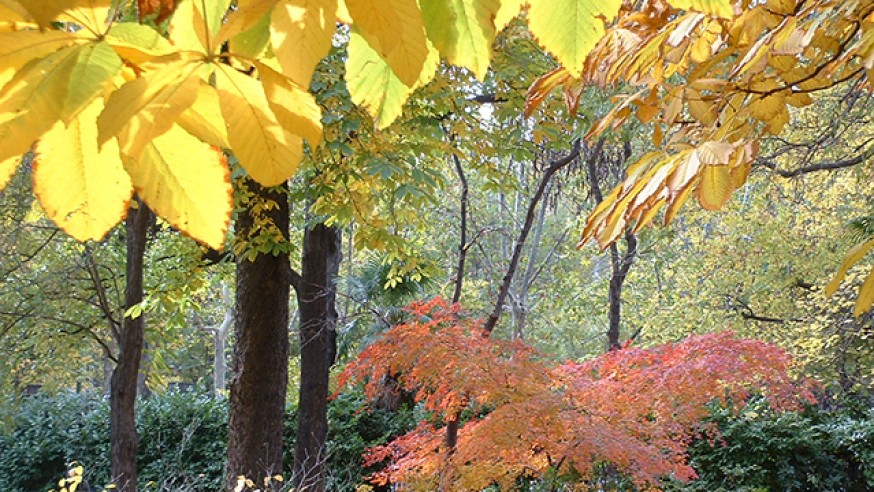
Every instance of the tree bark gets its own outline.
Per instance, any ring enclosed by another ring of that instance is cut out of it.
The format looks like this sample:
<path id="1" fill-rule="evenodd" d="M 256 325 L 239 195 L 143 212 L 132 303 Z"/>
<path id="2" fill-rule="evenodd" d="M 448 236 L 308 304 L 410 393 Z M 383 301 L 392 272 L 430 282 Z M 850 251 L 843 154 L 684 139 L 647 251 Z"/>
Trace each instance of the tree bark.
<path id="1" fill-rule="evenodd" d="M 227 465 L 227 488 L 233 490 L 238 476 L 242 475 L 260 485 L 265 478 L 282 472 L 283 431 L 288 373 L 288 354 L 289 348 L 288 329 L 290 281 L 291 272 L 288 253 L 281 252 L 277 254 L 259 254 L 252 260 L 241 254 L 236 261 L 236 278 L 235 341 L 233 353 L 233 371 L 230 379 L 228 460 Z M 289 213 L 287 190 L 281 187 L 267 189 L 249 179 L 243 183 L 254 194 L 239 216 L 236 225 L 237 241 L 245 241 L 259 233 L 265 219 L 281 233 L 283 240 L 288 241 Z M 250 206 L 268 200 L 276 203 L 277 207 L 267 207 L 257 218 Z"/>
<path id="2" fill-rule="evenodd" d="M 581 148 L 579 139 L 574 144 L 570 153 L 566 156 L 550 163 L 542 176 L 536 192 L 529 203 L 524 223 L 516 242 L 511 259 L 501 285 L 492 313 L 487 320 L 483 329 L 488 333 L 492 332 L 496 326 L 504 307 L 504 303 L 508 294 L 528 235 L 533 224 L 536 208 L 540 201 L 550 180 L 555 173 L 572 162 L 579 156 Z"/>
<path id="3" fill-rule="evenodd" d="M 111 465 L 112 482 L 116 485 L 117 490 L 124 492 L 137 491 L 137 471 L 136 462 L 138 439 L 136 428 L 135 411 L 139 371 L 144 342 L 144 316 L 135 317 L 125 316 L 122 323 L 118 339 L 119 352 L 118 363 L 113 372 L 111 380 L 111 413 L 110 417 Z M 125 311 L 142 302 L 143 298 L 143 275 L 147 233 L 153 217 L 151 211 L 140 201 L 138 208 L 129 210 L 126 222 L 126 270 Z"/>
<path id="4" fill-rule="evenodd" d="M 298 425 L 296 439 L 295 460 L 292 479 L 296 489 L 309 492 L 322 492 L 326 490 L 325 476 L 326 444 L 328 427 L 327 414 L 329 371 L 336 355 L 336 278 L 342 258 L 341 233 L 339 229 L 319 223 L 305 230 L 300 275 L 293 283 L 297 294 L 300 314 L 301 376 L 298 410 Z"/>
<path id="5" fill-rule="evenodd" d="M 637 253 L 637 239 L 630 229 L 625 231 L 624 239 L 626 244 L 625 252 L 620 255 L 619 250 L 615 243 L 609 246 L 611 269 L 611 277 L 608 288 L 608 318 L 609 322 L 607 334 L 607 351 L 620 349 L 622 345 L 620 341 L 621 331 L 621 307 L 622 301 L 621 292 L 628 273 Z M 603 194 L 601 190 L 597 165 L 603 159 L 603 138 L 588 152 L 587 161 L 587 172 L 593 198 L 599 203 L 603 200 Z M 623 149 L 622 160 L 626 159 L 631 154 L 627 142 Z"/>

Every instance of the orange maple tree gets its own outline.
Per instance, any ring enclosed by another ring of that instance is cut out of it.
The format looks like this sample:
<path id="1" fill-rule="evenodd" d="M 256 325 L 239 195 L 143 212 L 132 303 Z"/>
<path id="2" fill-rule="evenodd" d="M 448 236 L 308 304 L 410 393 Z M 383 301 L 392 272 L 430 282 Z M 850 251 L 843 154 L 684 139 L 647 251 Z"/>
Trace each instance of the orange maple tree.
<path id="1" fill-rule="evenodd" d="M 510 489 L 522 477 L 539 478 L 550 470 L 577 472 L 583 480 L 593 477 L 598 463 L 608 463 L 643 487 L 655 487 L 665 476 L 687 481 L 696 475 L 686 461 L 686 449 L 691 439 L 710 429 L 703 421 L 711 402 L 739 406 L 752 392 L 763 394 L 774 408 L 783 410 L 814 402 L 811 384 L 790 377 L 791 357 L 778 347 L 756 340 L 739 339 L 729 332 L 689 337 L 684 341 L 648 349 L 627 346 L 584 362 L 570 361 L 557 365 L 522 342 L 488 338 L 480 321 L 466 318 L 457 306 L 438 298 L 409 305 L 410 321 L 392 328 L 347 366 L 340 379 L 340 386 L 363 382 L 369 400 L 378 397 L 386 377 L 392 377 L 437 417 L 445 421 L 467 408 L 473 416 L 460 428 L 456 450 L 447 455 L 440 427 L 425 420 L 414 430 L 385 445 L 370 449 L 364 459 L 369 466 L 389 460 L 389 465 L 371 477 L 374 482 L 400 484 L 403 488 L 415 490 L 478 490 L 494 484 Z"/>

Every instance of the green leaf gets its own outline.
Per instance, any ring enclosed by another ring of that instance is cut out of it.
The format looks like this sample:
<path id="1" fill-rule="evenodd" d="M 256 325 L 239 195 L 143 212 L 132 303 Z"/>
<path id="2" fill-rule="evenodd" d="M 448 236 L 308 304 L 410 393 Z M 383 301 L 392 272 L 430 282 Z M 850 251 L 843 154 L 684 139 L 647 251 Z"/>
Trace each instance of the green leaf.
<path id="1" fill-rule="evenodd" d="M 575 77 L 580 77 L 586 57 L 605 33 L 605 21 L 610 22 L 616 17 L 623 0 L 540 0 L 531 2 L 528 13 L 529 28 L 540 44 L 554 55 L 563 66 Z"/>
<path id="2" fill-rule="evenodd" d="M 485 75 L 490 63 L 491 47 L 495 34 L 494 18 L 500 6 L 499 0 L 420 0 L 423 18 L 428 37 L 441 54 L 451 63 L 469 68 L 481 81 Z"/>

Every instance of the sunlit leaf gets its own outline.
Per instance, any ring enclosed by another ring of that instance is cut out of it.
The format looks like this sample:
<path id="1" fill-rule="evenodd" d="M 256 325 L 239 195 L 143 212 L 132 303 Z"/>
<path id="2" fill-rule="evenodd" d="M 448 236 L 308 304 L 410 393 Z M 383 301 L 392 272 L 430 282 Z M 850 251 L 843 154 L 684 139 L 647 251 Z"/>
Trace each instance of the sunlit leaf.
<path id="1" fill-rule="evenodd" d="M 592 49 L 605 33 L 605 21 L 610 22 L 615 18 L 622 4 L 622 0 L 604 0 L 597 2 L 581 0 L 542 0 L 530 3 L 528 13 L 528 21 L 530 30 L 542 46 L 555 55 L 559 62 L 575 77 L 580 77 L 586 57 Z"/>
<path id="2" fill-rule="evenodd" d="M 421 13 L 415 0 L 346 0 L 346 5 L 359 35 L 363 37 L 378 55 L 384 59 L 404 85 L 413 86 L 422 74 L 429 52 Z"/>
<path id="3" fill-rule="evenodd" d="M 63 230 L 79 241 L 99 240 L 124 217 L 133 191 L 130 180 L 122 165 L 118 147 L 112 143 L 98 149 L 96 119 L 103 106 L 102 99 L 96 99 L 66 126 L 59 121 L 41 139 L 36 149 L 34 172 L 34 189 L 46 214 Z"/>
<path id="4" fill-rule="evenodd" d="M 255 80 L 229 67 L 221 66 L 216 70 L 216 87 L 218 91 L 221 109 L 228 126 L 228 139 L 234 153 L 250 176 L 264 186 L 275 186 L 289 179 L 297 170 L 302 154 L 302 139 L 286 131 L 282 127 L 271 110 L 262 86 Z"/>
<path id="5" fill-rule="evenodd" d="M 207 143 L 220 148 L 229 148 L 227 129 L 219 102 L 219 98 L 215 88 L 202 81 L 198 86 L 196 99 L 188 108 L 179 115 L 176 121 L 181 127 L 194 136 Z"/>
<path id="6" fill-rule="evenodd" d="M 527 2 L 526 0 L 501 0 L 500 7 L 495 16 L 494 22 L 496 30 L 499 31 L 503 30 L 510 22 L 514 18 L 519 15 L 522 8 Z"/>
<path id="7" fill-rule="evenodd" d="M 282 0 L 272 13 L 270 31 L 273 50 L 283 69 L 284 74 L 303 87 L 309 87 L 313 72 L 319 61 L 329 53 L 335 28 L 334 18 L 338 0 Z"/>
<path id="8" fill-rule="evenodd" d="M 174 48 L 166 38 L 150 27 L 139 24 L 126 22 L 113 24 L 106 36 L 106 40 L 126 62 L 141 65 L 158 57 L 167 55 L 173 52 Z"/>
<path id="9" fill-rule="evenodd" d="M 21 156 L 15 156 L 6 159 L 0 162 L 0 191 L 2 191 L 11 179 L 18 167 L 21 161 Z"/>
<path id="10" fill-rule="evenodd" d="M 496 34 L 494 20 L 500 5 L 499 0 L 421 0 L 422 15 L 428 37 L 436 48 L 450 63 L 469 68 L 481 81 L 485 75 L 490 63 L 492 43 Z"/>
<path id="11" fill-rule="evenodd" d="M 315 99 L 310 93 L 272 69 L 262 64 L 256 64 L 258 69 L 269 105 L 281 125 L 287 130 L 300 136 L 308 141 L 311 147 L 316 147 L 321 141 L 322 135 L 321 110 Z"/>
<path id="12" fill-rule="evenodd" d="M 178 127 L 172 127 L 169 131 L 151 141 L 143 150 L 139 159 L 125 158 L 123 162 L 137 193 L 156 214 L 181 231 L 212 248 L 222 249 L 232 210 L 232 192 L 228 167 L 222 152 L 197 139 Z"/>
<path id="13" fill-rule="evenodd" d="M 401 114 L 404 103 L 413 90 L 399 80 L 391 68 L 370 46 L 353 26 L 350 38 L 346 68 L 347 85 L 353 102 L 365 108 L 376 120 L 379 128 L 386 128 Z M 433 74 L 439 60 L 437 52 L 432 50 L 421 78 L 416 85 L 425 83 Z"/>
<path id="14" fill-rule="evenodd" d="M 269 25 L 269 16 L 271 11 L 277 4 L 280 0 L 237 0 L 236 7 L 227 17 L 227 21 L 220 24 L 220 28 L 216 36 L 216 44 L 220 44 L 252 28 L 258 24 L 264 22 Z"/>
<path id="15" fill-rule="evenodd" d="M 171 64 L 163 68 L 131 81 L 112 93 L 103 112 L 98 119 L 99 141 L 101 145 L 111 138 L 118 136 L 123 152 L 135 158 L 150 141 L 169 130 L 175 123 L 177 117 L 195 101 L 204 66 L 181 63 Z"/>

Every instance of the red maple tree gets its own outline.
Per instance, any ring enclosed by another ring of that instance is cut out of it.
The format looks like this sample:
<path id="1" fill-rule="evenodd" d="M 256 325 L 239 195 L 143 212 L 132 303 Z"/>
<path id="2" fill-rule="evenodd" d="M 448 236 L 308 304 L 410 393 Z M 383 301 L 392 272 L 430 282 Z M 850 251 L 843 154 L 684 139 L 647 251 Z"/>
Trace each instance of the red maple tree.
<path id="1" fill-rule="evenodd" d="M 340 379 L 340 387 L 364 381 L 366 394 L 372 400 L 379 395 L 385 378 L 391 376 L 439 419 L 447 421 L 466 408 L 473 416 L 461 427 L 455 452 L 446 453 L 442 430 L 432 422 L 421 422 L 419 427 L 385 445 L 370 449 L 364 458 L 368 465 L 389 461 L 388 466 L 370 478 L 378 484 L 390 482 L 411 490 L 479 490 L 493 484 L 509 489 L 522 477 L 540 477 L 549 470 L 574 471 L 584 479 L 593 477 L 598 463 L 606 463 L 644 488 L 654 488 L 666 476 L 686 481 L 696 476 L 687 462 L 686 449 L 692 439 L 709 429 L 703 422 L 711 402 L 739 406 L 753 391 L 766 397 L 775 409 L 792 409 L 814 401 L 810 383 L 796 381 L 790 374 L 792 357 L 776 346 L 759 341 L 740 339 L 728 332 L 690 337 L 680 342 L 647 349 L 628 346 L 584 362 L 567 362 L 557 365 L 522 342 L 489 338 L 480 321 L 464 317 L 458 307 L 438 298 L 409 305 L 410 321 L 393 327 L 347 366 Z"/>

